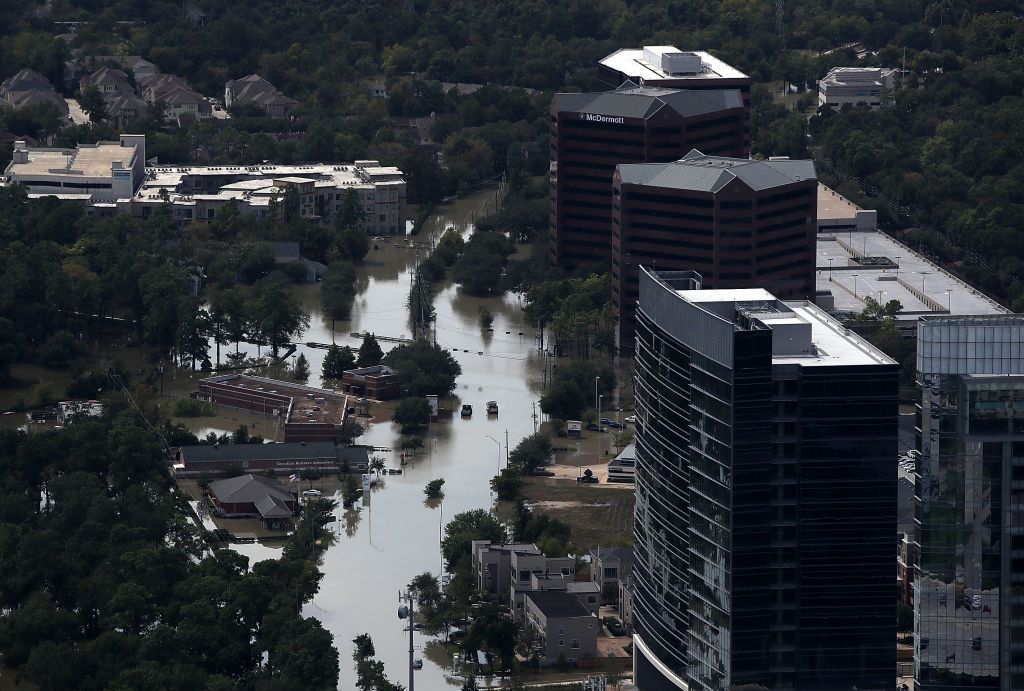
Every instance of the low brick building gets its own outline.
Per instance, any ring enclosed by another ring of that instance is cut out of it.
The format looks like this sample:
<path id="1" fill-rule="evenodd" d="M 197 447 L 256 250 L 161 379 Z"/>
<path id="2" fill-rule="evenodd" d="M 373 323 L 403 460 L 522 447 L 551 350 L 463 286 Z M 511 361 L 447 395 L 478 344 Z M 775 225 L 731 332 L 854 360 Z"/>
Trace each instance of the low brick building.
<path id="1" fill-rule="evenodd" d="M 338 442 L 341 438 L 340 431 L 346 415 L 348 397 L 335 391 L 257 376 L 231 374 L 208 377 L 199 382 L 197 399 L 247 411 L 253 414 L 284 419 L 283 442 L 318 442 L 325 441 Z"/>
<path id="2" fill-rule="evenodd" d="M 400 397 L 401 391 L 397 374 L 394 369 L 386 365 L 378 365 L 369 367 L 344 371 L 341 381 L 343 390 L 349 394 L 379 400 L 388 400 Z"/>
<path id="3" fill-rule="evenodd" d="M 273 479 L 249 474 L 212 482 L 207 490 L 223 517 L 235 518 L 259 517 L 268 529 L 282 529 L 287 527 L 291 519 L 299 510 L 298 498 L 281 483 Z"/>

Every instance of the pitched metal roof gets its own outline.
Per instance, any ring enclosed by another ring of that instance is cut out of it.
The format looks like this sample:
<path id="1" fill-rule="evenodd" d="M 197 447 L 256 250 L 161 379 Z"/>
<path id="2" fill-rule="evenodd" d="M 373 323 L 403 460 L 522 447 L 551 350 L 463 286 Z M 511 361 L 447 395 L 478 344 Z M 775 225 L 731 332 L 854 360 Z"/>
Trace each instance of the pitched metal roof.
<path id="1" fill-rule="evenodd" d="M 617 167 L 622 183 L 717 193 L 731 183 L 738 180 L 752 190 L 759 191 L 807 180 L 816 180 L 816 173 L 813 162 L 809 160 L 774 160 L 762 161 L 704 155 L 694 149 L 680 160 L 668 163 L 638 164 L 621 164 Z"/>
<path id="2" fill-rule="evenodd" d="M 627 82 L 618 88 L 608 92 L 586 93 L 563 93 L 554 95 L 556 107 L 558 111 L 598 114 L 615 117 L 647 118 L 666 106 L 684 117 L 692 117 L 743 106 L 742 95 L 738 89 L 688 90 L 643 86 L 637 86 L 631 82 Z"/>

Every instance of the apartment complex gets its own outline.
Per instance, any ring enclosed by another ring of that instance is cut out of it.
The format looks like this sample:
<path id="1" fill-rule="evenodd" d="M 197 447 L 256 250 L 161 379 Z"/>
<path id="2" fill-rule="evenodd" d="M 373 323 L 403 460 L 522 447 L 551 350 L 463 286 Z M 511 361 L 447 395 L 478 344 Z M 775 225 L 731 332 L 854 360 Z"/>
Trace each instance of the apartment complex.
<path id="1" fill-rule="evenodd" d="M 840 107 L 847 104 L 852 105 L 866 104 L 872 109 L 882 108 L 882 92 L 893 90 L 896 69 L 849 67 L 834 67 L 818 83 L 818 98 L 819 106 Z"/>
<path id="2" fill-rule="evenodd" d="M 364 229 L 371 234 L 387 235 L 405 232 L 406 183 L 402 171 L 394 167 L 382 166 L 376 161 L 366 160 L 344 165 L 326 164 L 292 165 L 151 167 L 146 170 L 146 178 L 138 193 L 118 206 L 122 211 L 145 217 L 162 204 L 169 203 L 175 219 L 185 222 L 212 220 L 220 208 L 232 203 L 242 213 L 265 219 L 272 211 L 273 205 L 284 201 L 290 189 L 295 191 L 298 217 L 314 220 L 330 220 L 343 209 L 347 192 L 356 195 Z"/>
<path id="3" fill-rule="evenodd" d="M 122 134 L 117 142 L 99 142 L 94 145 L 80 145 L 73 149 L 27 147 L 24 141 L 15 141 L 11 161 L 4 173 L 3 184 L 22 184 L 27 186 L 30 198 L 49 196 L 92 204 L 111 204 L 119 199 L 130 199 L 144 178 L 145 152 L 145 136 Z"/>
<path id="4" fill-rule="evenodd" d="M 920 398 L 916 419 L 920 456 L 916 471 L 917 557 L 915 572 L 915 685 L 919 691 L 947 691 L 969 689 L 1024 689 L 1024 560 L 1020 559 L 1024 544 L 1024 315 L 990 315 L 965 317 L 924 317 L 918 323 L 917 375 Z"/>
<path id="5" fill-rule="evenodd" d="M 550 255 L 552 263 L 571 270 L 585 264 L 607 265 L 611 256 L 612 176 L 618 163 L 673 161 L 694 148 L 725 156 L 746 156 L 750 146 L 741 94 L 737 89 L 685 90 L 643 86 L 626 83 L 607 93 L 557 93 L 551 105 L 551 177 Z"/>
<path id="6" fill-rule="evenodd" d="M 636 683 L 642 690 L 724 690 L 750 683 L 776 689 L 891 688 L 895 669 L 893 567 L 897 480 L 893 464 L 897 448 L 898 364 L 807 301 L 783 302 L 764 289 L 697 290 L 690 272 L 655 272 L 641 269 L 636 348 L 636 481 L 635 560 L 631 579 Z"/>
<path id="7" fill-rule="evenodd" d="M 619 165 L 613 178 L 612 249 L 613 292 L 619 315 L 619 347 L 628 350 L 633 341 L 640 267 L 671 271 L 683 269 L 700 273 L 705 288 L 764 288 L 778 297 L 788 299 L 813 299 L 815 292 L 815 262 L 817 181 L 813 162 L 787 159 L 763 161 L 707 155 L 695 150 L 675 162 Z"/>
<path id="8" fill-rule="evenodd" d="M 645 46 L 638 49 L 620 49 L 600 60 L 598 67 L 598 79 L 613 89 L 628 80 L 642 85 L 695 90 L 735 88 L 741 92 L 745 109 L 749 109 L 749 97 L 752 78 L 705 51 L 683 51 L 673 46 Z"/>

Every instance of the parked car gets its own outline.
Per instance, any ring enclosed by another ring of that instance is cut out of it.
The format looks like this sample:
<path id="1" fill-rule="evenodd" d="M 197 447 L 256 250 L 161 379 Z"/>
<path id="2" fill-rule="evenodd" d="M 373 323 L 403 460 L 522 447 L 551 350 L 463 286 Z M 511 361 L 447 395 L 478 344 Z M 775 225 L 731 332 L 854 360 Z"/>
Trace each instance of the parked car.
<path id="1" fill-rule="evenodd" d="M 461 417 L 471 417 L 473 412 L 472 405 L 468 404 L 463 404 L 461 410 Z"/>
<path id="2" fill-rule="evenodd" d="M 609 418 L 604 417 L 599 419 L 602 424 L 610 425 L 614 425 L 615 421 Z"/>
<path id="3" fill-rule="evenodd" d="M 315 489 L 309 489 L 302 492 L 304 497 L 318 497 L 322 496 L 322 491 Z"/>
<path id="4" fill-rule="evenodd" d="M 418 658 L 414 660 L 413 664 L 413 668 L 417 670 L 422 669 L 423 665 L 423 663 L 422 659 Z"/>
<path id="5" fill-rule="evenodd" d="M 488 401 L 486 405 L 487 415 L 493 415 L 491 414 L 497 415 L 499 411 L 498 410 L 498 405 L 496 401 Z"/>
<path id="6" fill-rule="evenodd" d="M 626 423 L 633 424 L 637 423 L 636 422 L 636 416 L 634 415 L 630 415 L 632 416 L 628 416 L 624 419 Z"/>
<path id="7" fill-rule="evenodd" d="M 620 423 L 616 421 L 614 421 L 607 423 L 609 427 L 611 427 L 617 429 L 625 429 L 626 425 L 622 423 Z"/>

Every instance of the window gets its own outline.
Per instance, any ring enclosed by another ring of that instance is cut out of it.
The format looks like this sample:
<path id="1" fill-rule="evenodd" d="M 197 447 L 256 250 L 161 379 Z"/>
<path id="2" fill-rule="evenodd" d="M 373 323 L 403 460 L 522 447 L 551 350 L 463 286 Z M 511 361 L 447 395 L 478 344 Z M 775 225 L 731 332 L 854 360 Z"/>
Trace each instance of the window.
<path id="1" fill-rule="evenodd" d="M 565 633 L 565 629 L 564 625 L 560 625 L 559 628 L 559 632 L 558 630 L 559 635 L 564 635 Z"/>
<path id="2" fill-rule="evenodd" d="M 564 640 L 559 640 L 559 646 L 560 648 L 564 647 Z"/>
<path id="3" fill-rule="evenodd" d="M 588 594 L 587 599 L 588 604 L 596 604 L 597 600 L 597 599 L 596 595 L 589 595 Z"/>
<path id="4" fill-rule="evenodd" d="M 571 649 L 575 650 L 579 650 L 580 648 L 580 643 L 579 639 L 571 639 L 570 645 Z"/>
<path id="5" fill-rule="evenodd" d="M 605 567 L 604 570 L 604 578 L 609 579 L 617 579 L 617 567 Z"/>
<path id="6" fill-rule="evenodd" d="M 526 581 L 530 579 L 530 571 L 526 570 L 521 570 L 519 573 L 519 580 L 522 581 Z"/>

